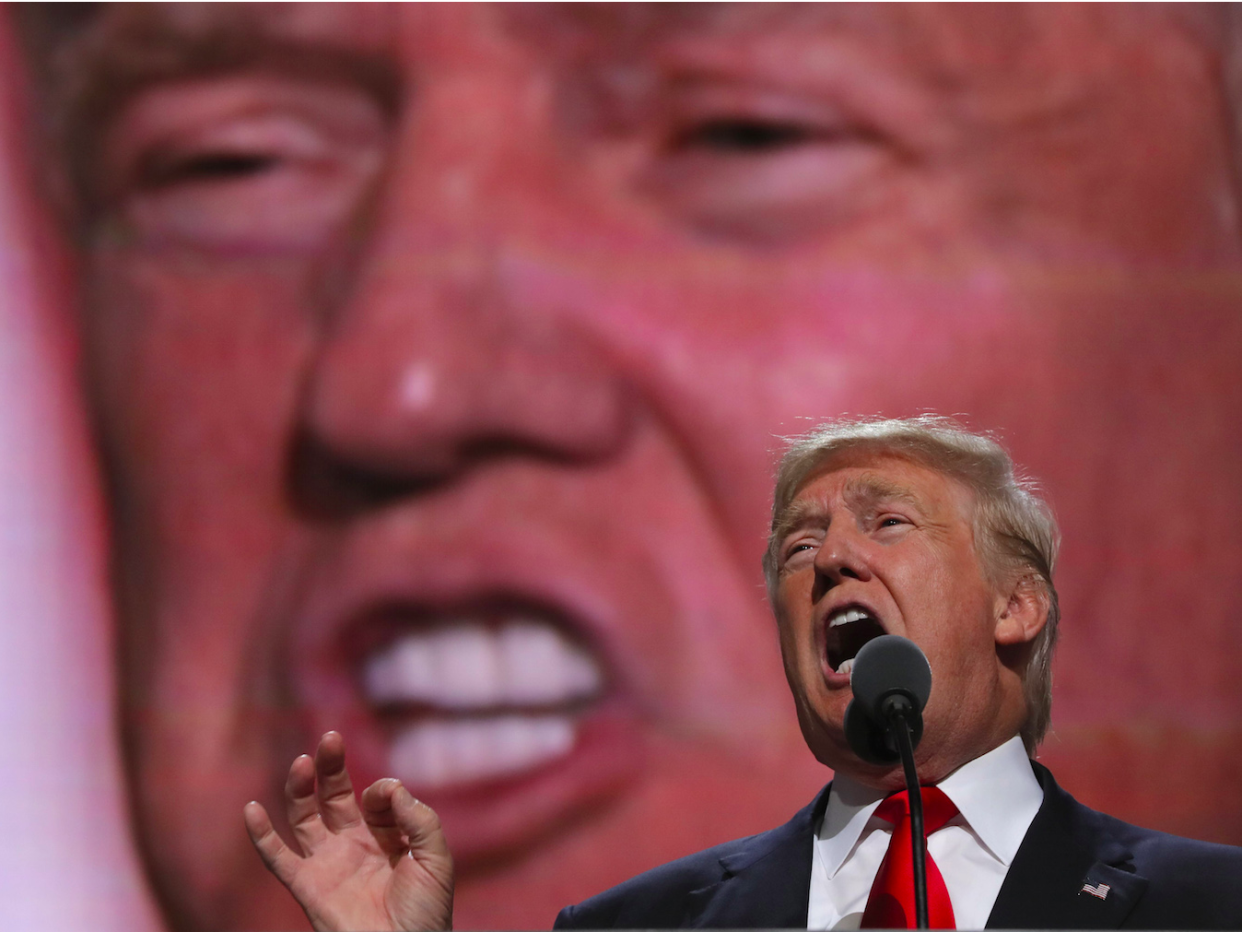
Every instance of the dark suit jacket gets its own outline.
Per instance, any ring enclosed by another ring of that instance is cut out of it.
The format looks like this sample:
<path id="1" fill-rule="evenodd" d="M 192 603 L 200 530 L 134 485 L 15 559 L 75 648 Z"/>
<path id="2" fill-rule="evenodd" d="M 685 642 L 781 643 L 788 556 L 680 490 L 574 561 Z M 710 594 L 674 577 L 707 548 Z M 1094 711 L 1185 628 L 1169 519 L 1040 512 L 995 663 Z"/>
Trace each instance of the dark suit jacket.
<path id="1" fill-rule="evenodd" d="M 1132 826 L 1079 804 L 1057 785 L 1045 767 L 1033 765 L 1045 799 L 1012 863 L 988 921 L 988 928 L 1055 928 L 1242 929 L 1242 848 L 1198 842 Z M 560 911 L 555 928 L 806 928 L 811 874 L 813 836 L 828 801 L 828 788 L 782 827 L 700 852 L 649 871 L 595 897 Z M 1103 899 L 1083 891 L 1084 884 L 1110 887 Z"/>

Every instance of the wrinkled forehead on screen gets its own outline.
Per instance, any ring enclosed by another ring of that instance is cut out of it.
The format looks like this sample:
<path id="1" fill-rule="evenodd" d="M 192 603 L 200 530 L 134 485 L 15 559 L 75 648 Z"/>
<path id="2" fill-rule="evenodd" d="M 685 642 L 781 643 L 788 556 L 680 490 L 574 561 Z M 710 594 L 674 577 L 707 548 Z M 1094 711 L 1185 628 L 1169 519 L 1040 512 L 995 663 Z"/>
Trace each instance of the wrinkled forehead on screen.
<path id="1" fill-rule="evenodd" d="M 919 4 L 632 4 L 526 4 L 500 8 L 467 4 L 453 16 L 451 29 L 497 30 L 540 44 L 636 48 L 666 38 L 729 37 L 755 41 L 770 33 L 841 33 L 869 43 L 886 45 L 903 60 L 975 58 L 968 49 L 973 34 L 986 58 L 1014 67 L 1013 56 L 1035 43 L 1041 35 L 1060 34 L 1055 24 L 1070 17 L 1092 25 L 1087 31 L 1138 33 L 1170 19 L 1164 10 L 1151 11 L 1146 5 L 1127 7 L 1119 17 L 1110 13 L 1015 7 L 930 8 Z M 423 33 L 423 48 L 446 37 L 435 35 L 437 12 L 425 8 L 415 17 L 399 4 L 218 3 L 194 4 L 34 4 L 17 4 L 14 15 L 38 57 L 47 59 L 69 46 L 92 64 L 114 67 L 143 48 L 146 66 L 153 66 L 151 48 L 159 46 L 165 66 L 181 63 L 187 52 L 198 66 L 231 62 L 282 45 L 333 47 L 396 56 L 414 31 Z M 1220 36 L 1233 18 L 1214 10 L 1179 10 L 1173 21 L 1204 39 Z M 790 68 L 807 62 L 786 61 Z"/>
<path id="2" fill-rule="evenodd" d="M 375 83 L 397 85 L 398 72 L 417 66 L 417 58 L 433 56 L 437 47 L 458 45 L 465 31 L 520 40 L 550 59 L 621 51 L 632 56 L 663 38 L 753 36 L 758 32 L 816 24 L 844 26 L 867 18 L 845 8 L 827 10 L 785 5 L 709 4 L 693 7 L 673 5 L 521 5 L 509 8 L 469 7 L 451 17 L 438 17 L 435 10 L 402 10 L 390 4 L 174 4 L 20 4 L 13 12 L 37 70 L 65 116 L 81 118 L 85 103 L 93 109 L 140 89 L 145 83 L 200 73 L 263 65 L 329 76 L 337 72 L 375 73 Z"/>
<path id="3" fill-rule="evenodd" d="M 1026 51 L 1039 46 L 1038 37 L 1059 35 L 1063 19 L 1091 20 L 1089 31 L 1111 31 L 1120 19 L 1145 26 L 1172 9 L 1176 24 L 1221 42 L 1224 4 L 1170 4 L 1166 2 L 1081 6 L 1026 4 L 912 4 L 905 2 L 735 0 L 586 2 L 577 0 L 450 4 L 441 6 L 360 0 L 346 2 L 128 1 L 64 1 L 15 3 L 22 33 L 46 87 L 54 89 L 50 103 L 59 123 L 92 115 L 148 80 L 161 80 L 177 73 L 218 70 L 259 61 L 329 77 L 336 72 L 351 73 L 393 98 L 400 84 L 395 79 L 411 31 L 425 31 L 432 39 L 418 43 L 425 53 L 452 30 L 504 30 L 525 37 L 545 57 L 639 52 L 670 37 L 727 36 L 750 43 L 774 32 L 809 34 L 836 32 L 887 54 L 887 61 L 946 81 L 982 76 L 944 73 L 980 56 L 962 50 L 983 43 L 987 57 L 1011 70 Z M 780 65 L 786 70 L 822 66 L 822 61 L 789 60 L 786 49 Z M 746 47 L 735 44 L 729 55 L 746 55 Z"/>
<path id="4" fill-rule="evenodd" d="M 132 97 L 152 84 L 256 68 L 321 82 L 344 82 L 366 91 L 392 116 L 400 112 L 407 96 L 417 99 L 421 67 L 433 60 L 446 61 L 467 51 L 467 65 L 500 55 L 505 47 L 524 46 L 528 59 L 543 66 L 640 64 L 663 74 L 681 69 L 746 72 L 767 69 L 789 74 L 824 65 L 833 56 L 792 61 L 779 38 L 794 36 L 827 52 L 820 39 L 853 37 L 876 49 L 921 30 L 905 14 L 867 6 L 752 4 L 655 5 L 639 4 L 411 7 L 383 4 L 32 4 L 15 6 L 14 15 L 39 77 L 45 103 L 38 113 L 75 176 L 92 168 L 74 163 L 99 149 L 99 134 Z M 689 44 L 705 55 L 662 55 L 669 47 Z M 571 83 L 582 84 L 586 74 L 577 69 Z"/>
<path id="5" fill-rule="evenodd" d="M 134 1 L 66 0 L 62 2 L 18 2 L 14 5 L 22 36 L 47 104 L 40 109 L 58 143 L 69 152 L 93 149 L 92 134 L 132 95 L 151 83 L 248 67 L 261 67 L 325 81 L 342 80 L 361 84 L 395 113 L 409 76 L 401 72 L 418 63 L 409 60 L 452 41 L 451 30 L 501 31 L 525 41 L 549 61 L 586 56 L 633 55 L 670 36 L 753 35 L 758 31 L 876 19 L 874 5 L 841 2 L 707 1 L 657 2 L 503 2 L 451 5 L 433 17 L 427 7 L 374 0 L 261 2 L 216 0 Z"/>
<path id="6" fill-rule="evenodd" d="M 15 5 L 45 93 L 39 113 L 79 183 L 92 168 L 74 163 L 99 149 L 98 135 L 122 105 L 147 84 L 187 76 L 255 67 L 362 87 L 390 114 L 400 113 L 406 97 L 417 98 L 419 61 L 470 36 L 502 33 L 528 44 L 534 62 L 585 62 L 568 75 L 570 83 L 623 97 L 633 106 L 651 106 L 633 81 L 612 83 L 594 69 L 621 60 L 653 67 L 688 67 L 683 53 L 662 55 L 670 46 L 698 45 L 695 70 L 777 70 L 785 81 L 832 82 L 831 45 L 806 47 L 795 56 L 781 43 L 764 43 L 766 36 L 832 36 L 851 43 L 858 55 L 847 56 L 853 78 L 834 78 L 884 88 L 895 74 L 940 98 L 1021 78 L 1019 62 L 1061 35 L 1064 16 L 1090 31 L 1112 35 L 1122 21 L 1149 34 L 1154 11 L 1178 10 L 1177 22 L 1194 24 L 1208 7 L 1201 4 L 1040 5 L 1036 4 L 909 4 L 905 2 L 716 1 L 524 2 L 431 5 L 353 0 L 346 2 L 210 2 L 21 2 Z M 629 75 L 653 77 L 644 69 Z"/>
<path id="7" fill-rule="evenodd" d="M 88 33 L 106 33 L 113 41 L 126 33 L 160 34 L 167 38 L 197 36 L 220 42 L 231 33 L 263 33 L 308 41 L 325 41 L 339 44 L 388 45 L 394 41 L 402 4 L 298 3 L 279 4 L 211 3 L 197 4 L 35 3 L 21 5 L 13 12 L 23 29 L 35 36 L 42 48 L 54 47 Z M 899 27 L 904 21 L 917 22 L 907 11 L 864 4 L 712 3 L 692 4 L 611 3 L 591 4 L 535 4 L 510 5 L 464 4 L 470 10 L 457 20 L 509 30 L 531 39 L 569 36 L 601 38 L 623 43 L 675 34 L 711 32 L 752 34 L 763 27 L 830 25 L 864 30 Z"/>
<path id="8" fill-rule="evenodd" d="M 391 27 L 398 4 L 372 3 L 87 3 L 25 3 L 15 12 L 24 27 L 42 31 L 44 41 L 51 45 L 101 24 L 125 23 L 128 27 L 165 29 L 171 32 L 212 31 L 240 26 L 315 36 L 327 31 L 349 42 L 380 24 Z M 595 28 L 614 34 L 621 32 L 632 35 L 655 26 L 742 20 L 748 25 L 783 5 L 787 16 L 801 4 L 708 3 L 688 5 L 639 3 L 559 4 L 532 4 L 491 10 L 492 14 L 502 14 L 509 22 L 547 24 L 558 20 L 572 28 Z M 460 5 L 482 11 L 489 5 L 477 3 Z M 342 28 L 349 30 L 352 23 L 354 35 L 341 37 Z"/>
<path id="9" fill-rule="evenodd" d="M 757 58 L 775 54 L 786 69 L 823 67 L 825 61 L 788 56 L 789 48 L 762 48 L 766 35 L 843 36 L 937 80 L 970 80 L 994 69 L 1015 73 L 1043 38 L 1064 36 L 1065 19 L 1075 19 L 1086 33 L 1142 34 L 1167 15 L 1141 7 L 1127 7 L 1119 18 L 1111 13 L 1016 7 L 956 9 L 918 5 L 820 4 L 643 4 L 468 6 L 450 16 L 387 4 L 18 4 L 13 12 L 40 68 L 66 85 L 126 90 L 135 83 L 172 72 L 228 68 L 297 50 L 285 64 L 331 71 L 333 49 L 342 57 L 383 62 L 389 70 L 397 68 L 407 50 L 418 48 L 425 55 L 438 44 L 451 44 L 449 30 L 501 33 L 520 38 L 545 53 L 640 52 L 667 39 L 730 39 L 730 53 L 752 49 Z M 1175 21 L 1203 38 L 1220 36 L 1229 17 L 1197 10 L 1176 15 Z"/>

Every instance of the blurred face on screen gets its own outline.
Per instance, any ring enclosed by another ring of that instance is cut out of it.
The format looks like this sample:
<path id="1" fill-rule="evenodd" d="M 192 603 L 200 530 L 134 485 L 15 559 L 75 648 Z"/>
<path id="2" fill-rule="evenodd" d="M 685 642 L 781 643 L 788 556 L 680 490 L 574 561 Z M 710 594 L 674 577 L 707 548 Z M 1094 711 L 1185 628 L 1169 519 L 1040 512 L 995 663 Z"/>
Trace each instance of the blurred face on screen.
<path id="1" fill-rule="evenodd" d="M 1192 578 L 1224 577 L 1236 544 L 1237 466 L 1237 412 L 1236 233 L 1223 95 L 1204 38 L 1155 10 L 1087 7 L 577 7 L 216 5 L 103 9 L 72 42 L 68 138 L 78 185 L 90 389 L 112 486 L 128 760 L 141 841 L 166 908 L 187 928 L 291 927 L 301 921 L 291 899 L 260 867 L 240 826 L 242 803 L 277 800 L 289 760 L 328 727 L 345 732 L 357 785 L 393 773 L 440 812 L 461 867 L 459 926 L 545 925 L 559 906 L 692 848 L 782 822 L 826 778 L 800 740 L 759 575 L 776 438 L 838 413 L 963 413 L 974 427 L 1004 429 L 1018 459 L 1047 481 L 1071 542 L 1060 588 L 1100 643 L 1126 643 L 1137 610 L 1167 600 L 1189 618 L 1219 617 Z M 1132 650 L 1063 667 L 1068 721 L 1103 665 L 1139 663 L 1144 675 L 1109 694 L 1119 716 L 1155 696 L 1195 696 L 1203 672 L 1145 641 Z"/>

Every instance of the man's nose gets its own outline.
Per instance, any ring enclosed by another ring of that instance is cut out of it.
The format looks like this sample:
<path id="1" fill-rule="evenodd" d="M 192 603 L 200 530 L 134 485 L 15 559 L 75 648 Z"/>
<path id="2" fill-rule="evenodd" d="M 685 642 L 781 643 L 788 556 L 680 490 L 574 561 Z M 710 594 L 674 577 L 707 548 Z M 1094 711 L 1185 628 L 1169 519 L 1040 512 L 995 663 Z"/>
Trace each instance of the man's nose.
<path id="1" fill-rule="evenodd" d="M 873 576 L 867 559 L 865 543 L 856 527 L 850 527 L 848 522 L 837 520 L 831 525 L 816 555 L 814 562 L 815 573 L 814 596 L 816 600 L 828 591 L 847 580 L 869 581 Z"/>
<path id="2" fill-rule="evenodd" d="M 492 258 L 440 254 L 391 263 L 368 279 L 321 349 L 309 390 L 305 423 L 309 437 L 343 460 L 385 475 L 428 481 L 444 478 L 480 460 L 505 455 L 528 455 L 569 462 L 602 458 L 617 450 L 626 432 L 626 407 L 621 387 L 587 336 L 549 309 L 515 307 Z"/>
<path id="3" fill-rule="evenodd" d="M 307 388 L 299 452 L 338 479 L 344 475 L 388 494 L 449 480 L 483 464 L 514 456 L 578 465 L 611 457 L 624 447 L 630 420 L 625 388 L 583 311 L 538 289 L 540 257 L 520 229 L 505 228 L 535 221 L 539 172 L 497 172 L 494 159 L 471 158 L 459 150 L 454 158 L 433 156 L 398 166 L 345 298 L 328 317 Z"/>

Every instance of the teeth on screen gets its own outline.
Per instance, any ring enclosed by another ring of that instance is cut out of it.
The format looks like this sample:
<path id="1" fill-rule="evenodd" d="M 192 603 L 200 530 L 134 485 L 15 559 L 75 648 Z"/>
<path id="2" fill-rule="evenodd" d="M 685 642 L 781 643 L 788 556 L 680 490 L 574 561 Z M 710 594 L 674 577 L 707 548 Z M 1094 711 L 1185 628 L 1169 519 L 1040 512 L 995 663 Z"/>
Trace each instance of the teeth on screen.
<path id="1" fill-rule="evenodd" d="M 432 789 L 450 784 L 499 778 L 524 771 L 567 754 L 573 746 L 576 736 L 576 724 L 570 716 L 499 715 L 481 719 L 451 721 L 443 719 L 424 720 L 397 731 L 391 744 L 389 762 L 394 775 L 418 789 Z"/>
<path id="2" fill-rule="evenodd" d="M 425 703 L 448 711 L 472 711 L 498 707 L 553 705 L 590 698 L 602 688 L 603 674 L 591 654 L 556 628 L 541 621 L 515 620 L 497 627 L 471 622 L 406 633 L 367 660 L 363 670 L 364 690 L 373 703 Z M 505 731 L 505 735 L 528 734 L 527 724 L 519 726 L 527 731 Z M 525 748 L 533 740 L 508 738 Z M 453 738 L 468 745 L 472 739 Z M 520 728 L 511 722 L 505 728 Z"/>
<path id="3" fill-rule="evenodd" d="M 837 672 L 841 674 L 846 674 L 850 672 L 854 664 L 854 658 L 850 658 L 842 662 L 837 669 Z"/>

